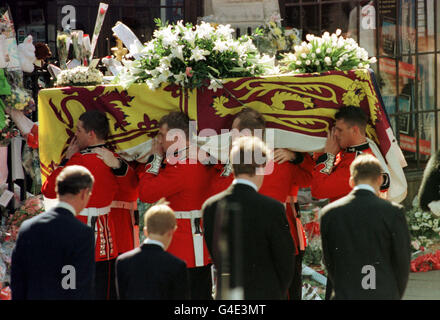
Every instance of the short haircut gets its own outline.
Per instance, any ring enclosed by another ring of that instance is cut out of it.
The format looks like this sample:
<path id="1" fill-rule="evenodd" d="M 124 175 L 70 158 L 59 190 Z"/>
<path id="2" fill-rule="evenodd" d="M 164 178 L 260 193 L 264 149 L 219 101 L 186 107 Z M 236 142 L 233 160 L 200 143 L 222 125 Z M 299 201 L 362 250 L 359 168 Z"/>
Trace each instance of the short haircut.
<path id="1" fill-rule="evenodd" d="M 249 108 L 245 108 L 236 115 L 235 119 L 239 119 L 240 121 L 239 120 L 238 128 L 240 131 L 244 129 L 249 129 L 251 130 L 260 129 L 264 130 L 266 127 L 266 123 L 264 118 L 261 113 L 253 109 Z"/>
<path id="2" fill-rule="evenodd" d="M 350 174 L 353 179 L 355 184 L 359 184 L 359 181 L 370 180 L 374 180 L 381 176 L 382 176 L 382 167 L 380 162 L 377 158 L 370 154 L 362 154 L 357 156 L 350 166 Z"/>
<path id="3" fill-rule="evenodd" d="M 86 132 L 94 131 L 96 135 L 99 139 L 106 140 L 108 136 L 110 131 L 109 122 L 106 116 L 106 114 L 98 110 L 94 109 L 95 110 L 89 110 L 83 113 L 79 118 L 82 122 L 84 128 Z"/>
<path id="4" fill-rule="evenodd" d="M 245 136 L 241 137 L 234 141 L 230 154 L 230 160 L 232 164 L 233 170 L 235 176 L 242 174 L 247 174 L 253 177 L 257 172 L 257 168 L 263 167 L 266 165 L 270 152 L 266 145 L 260 138 L 253 136 Z"/>
<path id="5" fill-rule="evenodd" d="M 360 128 L 362 133 L 365 133 L 366 128 L 368 120 L 366 115 L 360 107 L 350 106 L 345 106 L 340 108 L 339 109 L 335 115 L 335 119 L 338 120 L 342 120 L 345 122 L 350 126 L 354 126 L 355 125 L 359 127 Z"/>
<path id="6" fill-rule="evenodd" d="M 159 122 L 159 128 L 163 126 L 161 125 L 167 124 L 169 130 L 174 129 L 178 129 L 182 130 L 185 134 L 188 139 L 189 137 L 189 125 L 190 119 L 186 113 L 180 112 L 175 111 L 177 112 L 172 112 L 162 117 Z"/>
<path id="7" fill-rule="evenodd" d="M 82 166 L 76 165 L 72 165 L 64 168 L 56 178 L 56 185 L 55 190 L 58 195 L 64 195 L 68 194 L 77 195 L 81 190 L 89 188 L 91 191 L 94 183 L 94 178 L 90 171 L 86 168 Z"/>
<path id="8" fill-rule="evenodd" d="M 176 218 L 174 212 L 168 205 L 164 204 L 158 204 L 154 205 L 147 210 L 144 216 L 144 226 L 146 227 L 149 234 L 154 234 L 163 235 L 167 232 L 174 229 L 176 226 Z"/>

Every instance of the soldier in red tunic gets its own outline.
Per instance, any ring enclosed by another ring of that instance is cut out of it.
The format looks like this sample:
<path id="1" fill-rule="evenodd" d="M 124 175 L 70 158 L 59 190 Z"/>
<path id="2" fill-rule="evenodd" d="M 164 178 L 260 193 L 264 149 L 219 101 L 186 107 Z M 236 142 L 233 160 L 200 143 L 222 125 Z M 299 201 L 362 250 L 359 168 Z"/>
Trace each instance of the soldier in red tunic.
<path id="1" fill-rule="evenodd" d="M 316 162 L 313 172 L 313 177 L 311 189 L 312 196 L 318 199 L 328 199 L 332 202 L 348 194 L 352 189 L 349 184 L 349 179 L 350 175 L 349 168 L 356 156 L 362 153 L 369 153 L 374 155 L 366 139 L 366 131 L 367 120 L 365 115 L 359 107 L 350 106 L 346 107 L 341 107 L 335 115 L 336 123 L 329 133 L 324 149 L 324 153 L 320 154 L 315 154 Z M 380 190 L 386 190 L 389 186 L 389 176 L 384 172 L 384 182 Z"/>
<path id="2" fill-rule="evenodd" d="M 137 210 L 138 188 L 138 184 L 139 182 L 135 167 L 137 163 L 129 163 L 128 169 L 125 176 L 116 176 L 118 185 L 118 189 L 111 204 L 110 216 L 115 227 L 116 231 L 114 239 L 118 250 L 118 256 L 139 246 L 139 215 Z M 99 148 L 95 150 L 108 166 L 112 167 L 117 166 L 119 159 L 114 153 L 104 148 Z"/>
<path id="3" fill-rule="evenodd" d="M 304 245 L 301 248 L 297 233 L 302 233 L 302 226 L 292 214 L 291 204 L 288 200 L 293 188 L 306 187 L 310 186 L 312 177 L 312 172 L 314 163 L 312 157 L 307 153 L 296 152 L 286 149 L 280 148 L 274 150 L 274 159 L 268 163 L 265 169 L 265 176 L 261 187 L 258 192 L 277 200 L 284 204 L 286 208 L 286 213 L 289 223 L 292 237 L 295 242 L 295 257 L 296 261 L 294 270 L 294 279 L 301 279 L 302 266 L 300 256 L 304 251 Z M 239 131 L 242 134 L 256 134 L 262 136 L 266 127 L 264 118 L 259 112 L 253 109 L 244 109 L 235 118 L 232 125 L 233 135 L 233 140 Z M 233 176 L 228 169 L 231 166 L 227 165 L 222 169 L 222 174 L 216 177 L 213 184 L 216 192 L 220 192 L 226 189 L 232 182 Z M 289 289 L 289 299 L 301 299 L 302 291 L 302 284 L 300 280 L 292 283 Z"/>
<path id="4" fill-rule="evenodd" d="M 350 106 L 344 106 L 339 109 L 335 116 L 335 125 L 329 132 L 327 140 L 322 154 L 315 154 L 316 164 L 314 168 L 311 189 L 312 196 L 318 199 L 328 199 L 332 202 L 348 194 L 352 189 L 349 183 L 350 173 L 349 167 L 357 155 L 364 153 L 374 154 L 369 145 L 366 136 L 367 117 L 360 107 Z M 387 173 L 383 173 L 384 182 L 381 187 L 383 191 L 387 190 L 389 186 L 389 177 Z M 332 290 L 331 282 L 327 280 L 326 299 L 330 299 Z"/>
<path id="5" fill-rule="evenodd" d="M 118 189 L 118 184 L 116 176 L 126 176 L 128 169 L 127 163 L 119 158 L 115 167 L 111 168 L 102 160 L 95 148 L 105 147 L 105 140 L 109 131 L 109 124 L 105 114 L 95 110 L 91 110 L 82 114 L 79 119 L 76 128 L 75 136 L 58 168 L 54 170 L 45 182 L 42 188 L 43 195 L 48 198 L 56 198 L 55 187 L 56 178 L 63 168 L 70 165 L 82 165 L 91 171 L 95 180 L 91 196 L 86 208 L 77 216 L 78 219 L 92 227 L 95 231 L 95 256 L 96 264 L 95 287 L 95 299 L 114 299 L 116 295 L 114 283 L 114 263 L 119 251 L 115 244 L 115 230 L 113 222 L 109 215 L 111 204 Z"/>
<path id="6" fill-rule="evenodd" d="M 211 260 L 203 237 L 201 220 L 202 216 L 200 208 L 209 195 L 210 173 L 208 167 L 200 163 L 197 158 L 197 150 L 195 144 L 190 144 L 189 119 L 186 114 L 179 112 L 172 112 L 161 119 L 159 125 L 159 132 L 153 143 L 151 160 L 145 165 L 145 172 L 140 179 L 139 186 L 139 197 L 142 202 L 153 203 L 164 197 L 169 202 L 169 206 L 175 211 L 178 227 L 167 251 L 185 261 L 189 272 L 191 299 L 200 300 L 212 299 Z M 179 133 L 182 135 L 172 137 L 172 133 Z M 172 129 L 181 129 L 178 131 Z"/>

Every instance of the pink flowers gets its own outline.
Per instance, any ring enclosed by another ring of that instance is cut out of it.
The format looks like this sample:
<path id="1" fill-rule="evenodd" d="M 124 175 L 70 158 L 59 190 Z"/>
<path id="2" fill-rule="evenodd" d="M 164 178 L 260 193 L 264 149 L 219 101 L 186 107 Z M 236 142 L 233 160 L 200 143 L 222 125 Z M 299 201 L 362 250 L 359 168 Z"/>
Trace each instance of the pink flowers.
<path id="1" fill-rule="evenodd" d="M 38 197 L 31 197 L 26 200 L 23 206 L 22 206 L 12 215 L 10 217 L 8 221 L 9 229 L 10 234 L 11 232 L 11 238 L 15 241 L 19 229 L 21 225 L 24 221 L 33 217 L 43 212 L 44 210 L 42 202 Z"/>
<path id="2" fill-rule="evenodd" d="M 187 67 L 185 72 L 188 77 L 192 77 L 193 75 L 192 69 L 191 67 Z"/>
<path id="3" fill-rule="evenodd" d="M 27 199 L 24 205 L 24 210 L 28 213 L 34 215 L 40 212 L 43 208 L 43 206 L 39 198 L 35 197 L 32 197 Z"/>

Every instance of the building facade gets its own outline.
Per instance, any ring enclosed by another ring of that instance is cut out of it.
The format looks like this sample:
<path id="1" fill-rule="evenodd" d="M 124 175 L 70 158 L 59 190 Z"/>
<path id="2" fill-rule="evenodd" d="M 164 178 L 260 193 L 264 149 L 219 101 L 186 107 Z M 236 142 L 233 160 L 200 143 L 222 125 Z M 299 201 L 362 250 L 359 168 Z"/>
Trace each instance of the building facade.
<path id="1" fill-rule="evenodd" d="M 118 21 L 122 21 L 132 29 L 142 42 L 149 40 L 155 27 L 154 17 L 171 22 L 182 20 L 196 24 L 199 17 L 212 15 L 220 4 L 241 9 L 240 14 L 232 14 L 222 13 L 221 21 L 240 25 L 240 17 L 245 11 L 247 15 L 254 14 L 255 21 L 241 21 L 245 25 L 254 26 L 267 15 L 264 10 L 272 10 L 275 6 L 283 19 L 283 26 L 300 29 L 303 39 L 309 33 L 320 35 L 325 31 L 334 32 L 340 28 L 343 34 L 353 38 L 373 56 L 377 56 L 378 62 L 373 67 L 381 92 L 384 104 L 389 116 L 393 130 L 409 166 L 405 170 L 409 187 L 405 203 L 409 205 L 417 191 L 425 165 L 431 154 L 439 149 L 439 100 L 440 10 L 438 1 L 434 0 L 283 0 L 119 0 L 107 0 L 109 7 L 95 54 L 99 56 L 108 55 L 115 44 L 111 29 Z M 10 5 L 16 27 L 19 42 L 28 34 L 33 34 L 36 41 L 47 42 L 55 52 L 56 30 L 60 29 L 63 19 L 77 28 L 92 34 L 100 1 L 92 0 L 31 0 L 5 1 Z M 70 14 L 71 19 L 65 18 Z"/>

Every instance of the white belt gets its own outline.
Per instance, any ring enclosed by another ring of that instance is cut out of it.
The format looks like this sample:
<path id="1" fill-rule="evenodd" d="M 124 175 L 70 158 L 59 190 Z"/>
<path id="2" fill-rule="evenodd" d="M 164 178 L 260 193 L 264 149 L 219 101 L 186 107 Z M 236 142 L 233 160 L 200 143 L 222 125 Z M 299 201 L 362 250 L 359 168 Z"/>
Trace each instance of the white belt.
<path id="1" fill-rule="evenodd" d="M 132 202 L 124 201 L 113 201 L 110 206 L 112 207 L 110 208 L 119 208 L 123 209 L 136 210 L 137 208 L 137 201 L 130 201 Z"/>
<path id="2" fill-rule="evenodd" d="M 202 210 L 193 210 L 191 211 L 179 211 L 175 212 L 176 219 L 191 219 L 191 225 L 193 241 L 193 245 L 195 258 L 195 263 L 196 267 L 204 266 L 204 259 L 203 234 L 199 233 L 196 234 L 196 228 L 194 219 L 198 218 L 202 218 Z"/>
<path id="3" fill-rule="evenodd" d="M 108 207 L 97 208 L 93 207 L 83 209 L 79 214 L 81 216 L 90 216 L 95 217 L 99 216 L 104 215 L 110 212 L 110 206 L 106 206 Z"/>
<path id="4" fill-rule="evenodd" d="M 110 206 L 106 206 L 108 207 L 97 208 L 93 207 L 86 208 L 82 210 L 79 214 L 80 216 L 84 216 L 88 217 L 87 223 L 90 227 L 91 225 L 91 219 L 92 217 L 96 217 L 108 214 L 110 211 Z"/>
<path id="5" fill-rule="evenodd" d="M 202 212 L 199 210 L 194 210 L 190 211 L 174 211 L 176 219 L 189 219 L 202 218 Z"/>

